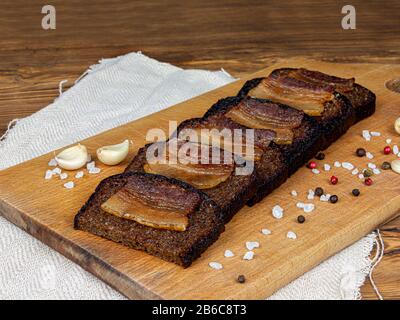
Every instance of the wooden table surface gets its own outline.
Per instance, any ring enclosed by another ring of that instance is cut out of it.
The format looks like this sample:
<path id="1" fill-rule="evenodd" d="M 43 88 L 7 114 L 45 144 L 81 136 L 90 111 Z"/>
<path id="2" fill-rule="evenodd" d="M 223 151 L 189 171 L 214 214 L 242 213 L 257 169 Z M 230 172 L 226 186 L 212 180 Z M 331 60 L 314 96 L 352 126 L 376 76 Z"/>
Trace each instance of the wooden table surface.
<path id="1" fill-rule="evenodd" d="M 140 51 L 154 58 L 186 68 L 224 69 L 236 77 L 255 71 L 286 57 L 303 56 L 327 61 L 350 62 L 400 63 L 400 2 L 395 0 L 379 1 L 351 1 L 357 12 L 357 30 L 345 30 L 341 29 L 341 7 L 349 3 L 342 1 L 265 1 L 214 0 L 128 1 L 102 0 L 92 1 L 71 0 L 67 1 L 54 0 L 50 2 L 56 9 L 56 30 L 43 30 L 41 26 L 41 9 L 47 2 L 35 0 L 2 0 L 0 4 L 0 135 L 4 133 L 10 120 L 27 116 L 49 104 L 58 96 L 58 85 L 61 80 L 69 80 L 63 87 L 68 88 L 88 67 L 102 58 L 112 57 L 134 51 Z M 380 228 L 386 246 L 383 260 L 373 272 L 376 283 L 385 299 L 400 299 L 400 217 Z M 368 280 L 361 290 L 364 299 L 377 299 Z"/>

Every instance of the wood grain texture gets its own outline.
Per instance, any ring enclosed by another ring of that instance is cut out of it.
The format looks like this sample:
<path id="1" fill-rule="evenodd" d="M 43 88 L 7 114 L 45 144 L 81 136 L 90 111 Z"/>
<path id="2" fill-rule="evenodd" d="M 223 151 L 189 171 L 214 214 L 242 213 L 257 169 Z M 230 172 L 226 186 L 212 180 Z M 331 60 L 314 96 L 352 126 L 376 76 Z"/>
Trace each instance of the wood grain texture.
<path id="1" fill-rule="evenodd" d="M 215 298 L 264 298 L 341 249 L 352 243 L 398 213 L 400 206 L 400 176 L 390 171 L 375 177 L 373 187 L 364 187 L 359 179 L 342 168 L 333 168 L 332 172 L 313 175 L 308 168 L 302 168 L 281 187 L 256 206 L 243 208 L 226 227 L 226 231 L 190 268 L 185 269 L 138 251 L 132 250 L 111 242 L 72 228 L 72 218 L 102 178 L 122 171 L 127 162 L 115 167 L 102 167 L 101 174 L 85 178 L 77 182 L 75 190 L 67 190 L 62 187 L 63 182 L 55 180 L 45 181 L 43 177 L 50 155 L 46 155 L 0 172 L 0 210 L 5 217 L 108 283 L 130 298 L 210 299 Z M 387 137 L 392 137 L 395 144 L 400 142 L 391 124 L 398 114 L 399 95 L 386 89 L 383 83 L 400 73 L 400 66 L 371 64 L 358 64 L 339 65 L 299 59 L 289 59 L 283 63 L 272 66 L 248 77 L 254 77 L 268 74 L 272 68 L 283 66 L 306 67 L 345 77 L 355 76 L 358 82 L 374 91 L 378 98 L 378 108 L 375 115 L 351 128 L 347 134 L 327 150 L 324 162 L 349 161 L 361 168 L 366 166 L 369 160 L 354 156 L 354 150 L 361 145 L 376 155 L 373 161 L 377 164 L 395 156 L 384 156 L 381 151 Z M 244 79 L 147 117 L 83 141 L 91 152 L 101 145 L 110 144 L 129 138 L 136 142 L 130 158 L 145 141 L 146 130 L 155 126 L 166 129 L 170 120 L 181 121 L 190 117 L 201 115 L 217 99 L 236 93 L 243 83 Z M 312 213 L 306 215 L 307 221 L 302 226 L 295 221 L 300 211 L 296 207 L 296 201 L 306 201 L 307 189 L 321 186 L 328 192 L 337 194 L 340 199 L 337 205 L 315 201 L 317 209 Z M 246 250 L 245 241 L 260 241 L 261 248 L 255 249 L 256 255 L 254 261 L 245 261 L 241 259 Z M 373 139 L 367 146 L 360 134 L 364 128 L 382 132 L 382 137 Z M 285 210 L 285 217 L 281 220 L 274 219 L 270 213 L 274 204 L 280 204 Z M 225 268 L 219 271 L 211 270 L 207 264 L 211 261 L 220 261 Z M 336 186 L 331 186 L 328 181 L 331 174 L 337 175 L 341 182 Z M 362 195 L 356 199 L 349 193 L 353 187 L 361 188 Z M 288 240 L 285 235 L 291 229 L 299 235 L 296 241 Z M 237 255 L 229 260 L 223 257 L 224 250 L 229 248 Z M 243 274 L 247 277 L 246 285 L 238 284 L 235 280 L 238 274 Z M 271 229 L 273 234 L 267 237 L 261 234 L 260 230 L 265 227 Z M 289 194 L 294 188 L 300 195 L 294 200 Z"/>

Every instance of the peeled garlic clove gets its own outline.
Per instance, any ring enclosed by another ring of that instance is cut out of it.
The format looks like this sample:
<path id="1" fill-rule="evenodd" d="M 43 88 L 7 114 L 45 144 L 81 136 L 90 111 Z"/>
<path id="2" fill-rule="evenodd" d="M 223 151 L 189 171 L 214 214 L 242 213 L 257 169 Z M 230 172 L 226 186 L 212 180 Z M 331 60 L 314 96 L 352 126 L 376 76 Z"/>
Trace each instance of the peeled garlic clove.
<path id="1" fill-rule="evenodd" d="M 400 118 L 397 118 L 394 124 L 394 128 L 396 132 L 400 134 Z"/>
<path id="2" fill-rule="evenodd" d="M 396 159 L 398 160 L 393 160 L 391 163 L 391 168 L 394 172 L 399 173 L 400 173 L 400 160 Z"/>
<path id="3" fill-rule="evenodd" d="M 68 148 L 64 150 L 55 157 L 55 159 L 60 167 L 67 170 L 74 170 L 78 169 L 82 167 L 87 164 L 86 163 L 88 158 L 88 154 L 87 149 L 85 146 L 78 144 L 78 145 Z"/>
<path id="4" fill-rule="evenodd" d="M 102 148 L 97 149 L 97 156 L 99 160 L 103 163 L 107 165 L 116 165 L 120 163 L 127 157 L 129 150 L 129 142 L 130 141 L 126 140 L 122 142 L 122 143 L 114 145 L 106 146 L 100 147 Z"/>

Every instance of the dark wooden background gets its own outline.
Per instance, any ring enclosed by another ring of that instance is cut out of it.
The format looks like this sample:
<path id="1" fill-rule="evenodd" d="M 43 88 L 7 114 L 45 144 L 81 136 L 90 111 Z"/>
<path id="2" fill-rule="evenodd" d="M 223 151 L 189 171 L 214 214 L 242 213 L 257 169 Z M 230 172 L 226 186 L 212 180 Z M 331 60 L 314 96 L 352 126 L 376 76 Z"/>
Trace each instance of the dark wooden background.
<path id="1" fill-rule="evenodd" d="M 58 85 L 61 80 L 68 79 L 67 88 L 90 65 L 102 58 L 112 57 L 134 51 L 140 51 L 154 58 L 187 68 L 224 69 L 237 77 L 257 70 L 285 57 L 302 56 L 337 62 L 374 62 L 400 63 L 400 0 L 350 1 L 357 11 L 357 30 L 345 30 L 341 29 L 341 9 L 349 1 L 266 1 L 213 0 L 129 1 L 101 0 L 93 1 L 71 0 L 66 1 L 2 0 L 0 4 L 0 136 L 10 120 L 27 116 L 52 102 L 58 94 Z M 375 271 L 375 278 L 384 298 L 400 298 L 400 218 L 382 228 L 386 249 L 384 259 Z M 53 4 L 57 11 L 57 30 L 42 30 L 41 25 L 41 7 L 46 4 Z M 368 282 L 362 289 L 364 298 L 376 298 Z"/>

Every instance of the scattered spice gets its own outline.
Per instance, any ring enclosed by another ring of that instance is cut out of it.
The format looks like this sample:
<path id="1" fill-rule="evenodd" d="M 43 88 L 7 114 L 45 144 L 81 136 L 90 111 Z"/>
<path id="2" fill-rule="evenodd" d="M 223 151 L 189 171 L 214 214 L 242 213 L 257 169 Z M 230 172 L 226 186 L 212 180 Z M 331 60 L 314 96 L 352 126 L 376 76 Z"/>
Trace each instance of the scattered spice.
<path id="1" fill-rule="evenodd" d="M 358 197 L 360 194 L 360 190 L 358 189 L 354 189 L 353 188 L 352 193 L 355 197 Z"/>
<path id="2" fill-rule="evenodd" d="M 303 223 L 304 223 L 306 219 L 305 218 L 303 215 L 299 215 L 297 218 L 298 223 L 302 224 Z"/>
<path id="3" fill-rule="evenodd" d="M 373 180 L 370 178 L 366 178 L 364 182 L 366 184 L 364 185 L 371 186 L 373 184 Z"/>
<path id="4" fill-rule="evenodd" d="M 314 157 L 318 160 L 324 160 L 325 158 L 325 154 L 321 152 L 320 152 Z"/>
<path id="5" fill-rule="evenodd" d="M 335 176 L 331 176 L 330 181 L 332 185 L 336 185 L 338 182 L 338 178 Z"/>
<path id="6" fill-rule="evenodd" d="M 389 146 L 385 146 L 383 152 L 386 156 L 387 155 L 391 153 L 391 147 Z"/>
<path id="7" fill-rule="evenodd" d="M 363 173 L 364 177 L 367 178 L 373 175 L 373 170 L 370 168 L 366 169 L 363 171 Z"/>
<path id="8" fill-rule="evenodd" d="M 385 162 L 382 163 L 381 168 L 381 169 L 386 170 L 390 169 L 391 168 L 391 164 L 390 163 L 385 161 Z"/>
<path id="9" fill-rule="evenodd" d="M 338 196 L 336 195 L 331 195 L 329 199 L 330 202 L 332 203 L 336 203 L 338 200 Z"/>
<path id="10" fill-rule="evenodd" d="M 244 275 L 239 275 L 237 279 L 237 282 L 240 283 L 245 283 L 246 280 Z"/>
<path id="11" fill-rule="evenodd" d="M 366 154 L 366 150 L 363 148 L 358 148 L 356 151 L 356 155 L 359 157 L 364 157 Z"/>
<path id="12" fill-rule="evenodd" d="M 315 188 L 314 194 L 315 196 L 319 196 L 323 195 L 324 191 L 321 187 L 316 187 L 318 188 Z"/>

